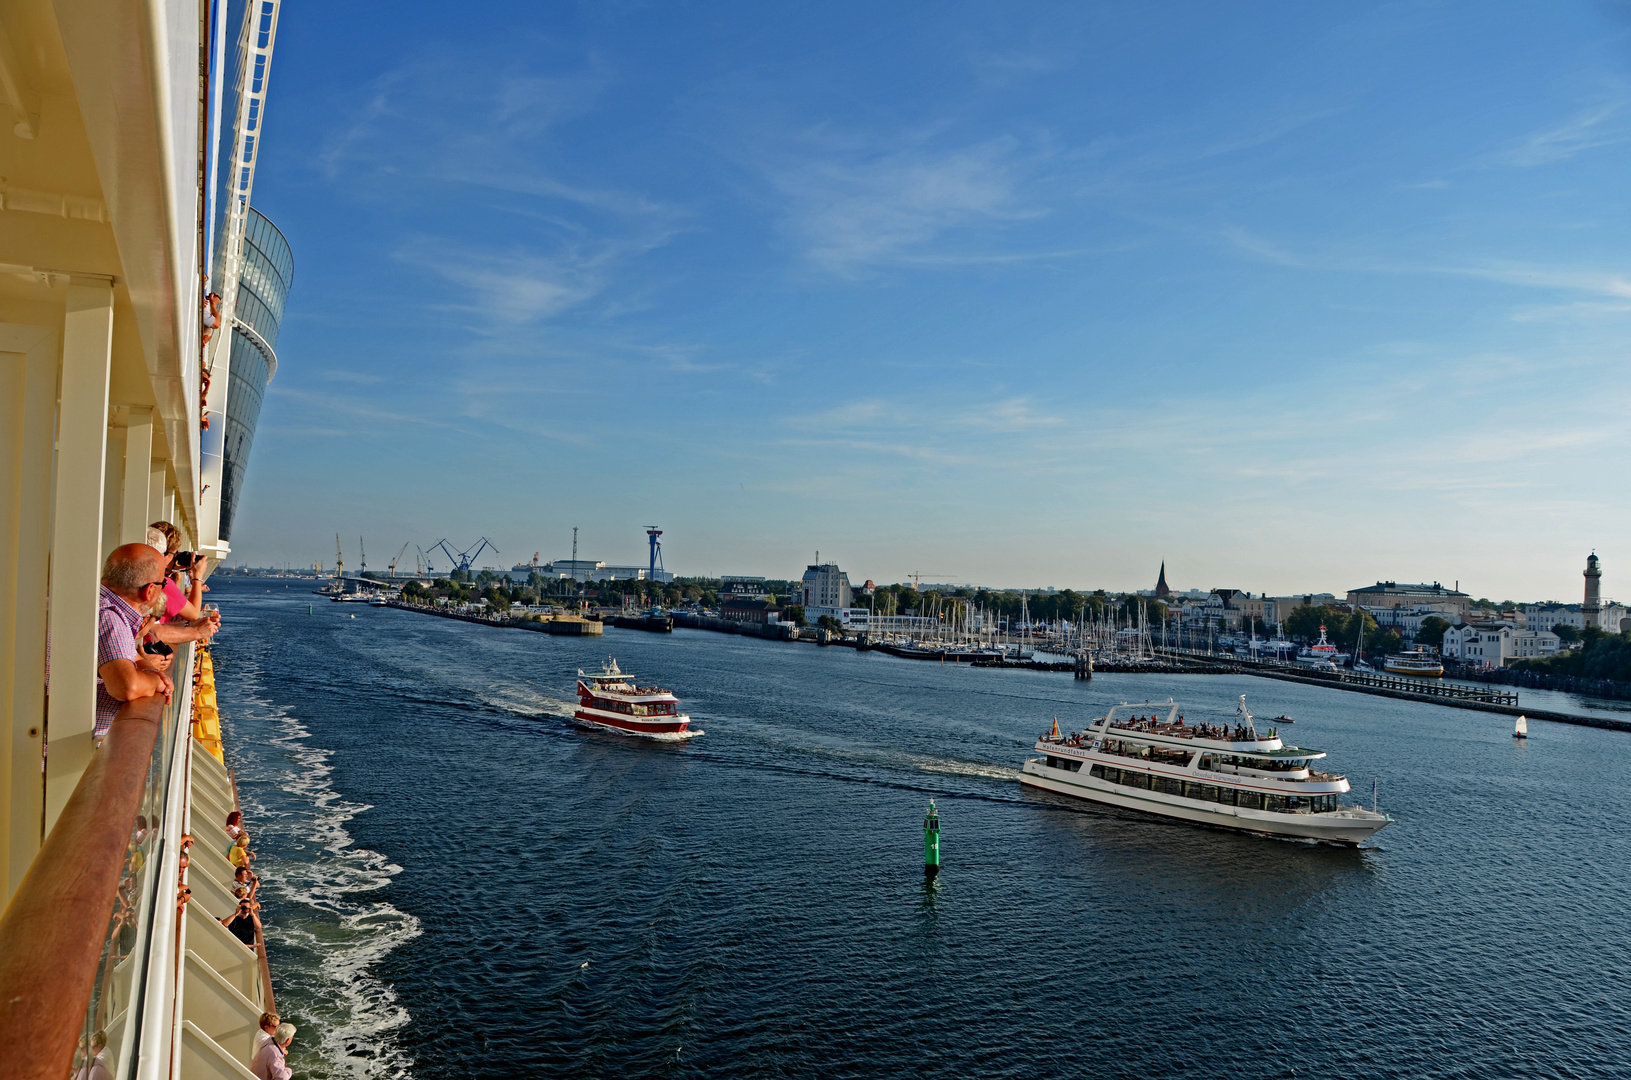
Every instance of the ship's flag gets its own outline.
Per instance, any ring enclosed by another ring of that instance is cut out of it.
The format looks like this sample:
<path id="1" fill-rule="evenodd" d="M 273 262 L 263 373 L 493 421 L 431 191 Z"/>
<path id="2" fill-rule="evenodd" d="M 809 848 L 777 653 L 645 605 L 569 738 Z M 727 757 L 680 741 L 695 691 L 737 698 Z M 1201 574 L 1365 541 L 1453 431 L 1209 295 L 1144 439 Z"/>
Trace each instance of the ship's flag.
<path id="1" fill-rule="evenodd" d="M 1060 734 L 1056 716 L 1055 715 L 1050 738 L 1057 740 L 1060 736 Z"/>

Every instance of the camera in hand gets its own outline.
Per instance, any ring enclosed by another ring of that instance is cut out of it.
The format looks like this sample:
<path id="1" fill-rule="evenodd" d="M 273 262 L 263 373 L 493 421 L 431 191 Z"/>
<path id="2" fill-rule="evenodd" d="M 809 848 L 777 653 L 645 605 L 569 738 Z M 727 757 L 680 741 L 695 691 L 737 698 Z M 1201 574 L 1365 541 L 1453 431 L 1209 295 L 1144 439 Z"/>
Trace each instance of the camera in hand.
<path id="1" fill-rule="evenodd" d="M 190 568 L 198 559 L 198 553 L 189 551 L 184 551 L 176 553 L 174 566 L 183 569 Z"/>
<path id="2" fill-rule="evenodd" d="M 160 641 L 150 641 L 142 643 L 143 652 L 149 655 L 167 656 L 173 654 L 173 648 L 167 643 Z"/>

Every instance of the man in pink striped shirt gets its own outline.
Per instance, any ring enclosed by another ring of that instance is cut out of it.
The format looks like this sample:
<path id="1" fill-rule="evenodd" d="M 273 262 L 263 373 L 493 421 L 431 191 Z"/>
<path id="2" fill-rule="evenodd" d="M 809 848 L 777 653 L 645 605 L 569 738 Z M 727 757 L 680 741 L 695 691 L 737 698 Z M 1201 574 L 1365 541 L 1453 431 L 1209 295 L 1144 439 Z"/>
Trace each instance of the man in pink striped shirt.
<path id="1" fill-rule="evenodd" d="M 162 593 L 164 558 L 147 544 L 127 544 L 115 549 L 104 564 L 99 601 L 97 692 L 93 740 L 102 740 L 121 705 L 133 699 L 161 694 L 168 700 L 174 685 L 162 669 L 168 665 L 169 657 L 144 654 L 141 647 L 141 627 L 147 613 Z"/>

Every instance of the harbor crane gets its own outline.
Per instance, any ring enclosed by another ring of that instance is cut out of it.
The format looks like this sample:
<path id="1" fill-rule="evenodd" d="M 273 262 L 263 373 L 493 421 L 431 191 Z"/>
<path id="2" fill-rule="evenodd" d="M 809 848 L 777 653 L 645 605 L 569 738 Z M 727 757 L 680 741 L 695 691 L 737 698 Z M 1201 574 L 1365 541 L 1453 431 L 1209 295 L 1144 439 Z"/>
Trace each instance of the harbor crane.
<path id="1" fill-rule="evenodd" d="M 339 534 L 336 534 L 336 564 L 335 577 L 336 581 L 343 579 L 343 552 L 340 541 Z"/>
<path id="2" fill-rule="evenodd" d="M 484 536 L 479 539 L 477 544 L 464 551 L 455 551 L 449 547 L 445 538 L 432 545 L 431 551 L 441 550 L 450 558 L 458 570 L 468 571 L 472 563 L 486 550 L 490 548 L 495 555 L 500 553 L 496 546 Z"/>
<path id="3" fill-rule="evenodd" d="M 361 554 L 361 559 L 359 572 L 359 576 L 366 577 L 366 552 L 363 538 L 359 535 L 359 546 Z"/>
<path id="4" fill-rule="evenodd" d="M 408 544 L 406 541 L 395 557 L 389 562 L 389 576 L 393 579 L 397 577 L 396 570 L 397 566 L 405 553 Z"/>

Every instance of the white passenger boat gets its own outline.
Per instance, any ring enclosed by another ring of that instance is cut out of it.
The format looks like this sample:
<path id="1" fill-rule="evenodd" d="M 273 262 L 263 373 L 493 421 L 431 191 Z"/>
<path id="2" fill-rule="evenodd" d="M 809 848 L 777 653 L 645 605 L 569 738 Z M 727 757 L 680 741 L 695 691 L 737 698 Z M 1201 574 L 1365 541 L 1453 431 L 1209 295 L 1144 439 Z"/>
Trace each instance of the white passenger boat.
<path id="1" fill-rule="evenodd" d="M 1418 647 L 1400 653 L 1386 656 L 1383 666 L 1385 671 L 1396 674 L 1435 677 L 1444 675 L 1444 668 L 1441 656 L 1434 650 L 1428 647 Z"/>
<path id="2" fill-rule="evenodd" d="M 1320 627 L 1320 636 L 1318 641 L 1297 655 L 1297 662 L 1311 665 L 1323 670 L 1325 665 L 1338 666 L 1344 665 L 1349 658 L 1348 654 L 1340 652 L 1337 646 L 1327 641 L 1327 627 L 1323 623 Z"/>
<path id="3" fill-rule="evenodd" d="M 690 717 L 680 711 L 678 698 L 669 691 L 655 687 L 640 687 L 632 675 L 622 672 L 614 657 L 600 672 L 586 673 L 579 668 L 577 684 L 580 705 L 573 715 L 580 723 L 612 730 L 620 734 L 640 736 L 668 741 L 684 740 L 705 734 L 700 730 L 690 730 Z"/>
<path id="4" fill-rule="evenodd" d="M 1117 705 L 1082 732 L 1061 735 L 1057 724 L 1034 745 L 1040 756 L 1026 759 L 1021 776 L 1023 784 L 1115 806 L 1244 831 L 1355 846 L 1392 822 L 1388 815 L 1339 801 L 1351 788 L 1346 778 L 1311 768 L 1324 752 L 1285 745 L 1274 729 L 1260 735 L 1241 695 L 1235 724 L 1187 724 L 1175 705 Z"/>

